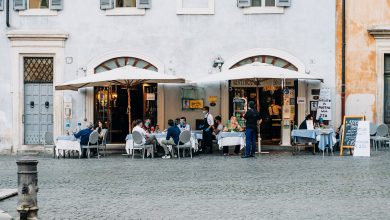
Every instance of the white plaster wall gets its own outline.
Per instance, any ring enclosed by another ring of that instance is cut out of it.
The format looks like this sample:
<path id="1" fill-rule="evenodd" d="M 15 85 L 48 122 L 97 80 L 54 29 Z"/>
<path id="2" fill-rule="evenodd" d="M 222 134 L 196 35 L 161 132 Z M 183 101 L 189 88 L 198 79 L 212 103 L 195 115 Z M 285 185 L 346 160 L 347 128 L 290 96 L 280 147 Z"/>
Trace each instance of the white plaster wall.
<path id="1" fill-rule="evenodd" d="M 335 0 L 322 1 L 302 0 L 292 2 L 292 7 L 286 8 L 284 14 L 272 14 L 244 15 L 242 9 L 236 8 L 236 0 L 215 0 L 215 15 L 176 15 L 176 0 L 165 1 L 161 0 L 153 1 L 151 9 L 147 10 L 145 16 L 106 16 L 104 11 L 99 9 L 99 1 L 93 0 L 65 1 L 64 9 L 58 12 L 58 16 L 21 16 L 11 9 L 11 29 L 5 27 L 5 11 L 0 11 L 0 59 L 0 93 L 9 94 L 10 77 L 7 73 L 9 64 L 8 55 L 10 51 L 9 41 L 5 35 L 5 31 L 13 29 L 60 29 L 67 32 L 71 36 L 66 40 L 65 51 L 65 57 L 73 57 L 73 64 L 65 64 L 64 82 L 84 75 L 80 68 L 87 65 L 90 61 L 110 51 L 120 50 L 135 51 L 158 59 L 164 64 L 166 72 L 184 76 L 199 77 L 206 75 L 211 71 L 213 58 L 219 55 L 226 60 L 243 51 L 255 48 L 272 48 L 286 51 L 301 60 L 306 66 L 306 70 L 325 78 L 325 84 L 333 90 L 335 87 Z M 166 120 L 170 117 L 176 117 L 176 110 L 180 107 L 179 87 L 165 93 Z M 85 119 L 85 98 L 82 91 L 77 92 L 65 92 L 72 95 L 73 99 L 74 115 L 73 123 Z M 12 113 L 10 96 L 0 97 L 1 102 L 0 109 L 5 115 L 5 125 L 1 124 L 0 129 L 5 126 L 11 127 L 10 120 Z M 185 112 L 193 126 L 195 118 L 199 117 L 201 112 Z M 210 94 L 219 93 L 219 87 L 210 86 Z M 211 111 L 215 114 L 220 114 L 220 109 L 216 107 Z M 3 131 L 0 136 L 6 135 Z"/>

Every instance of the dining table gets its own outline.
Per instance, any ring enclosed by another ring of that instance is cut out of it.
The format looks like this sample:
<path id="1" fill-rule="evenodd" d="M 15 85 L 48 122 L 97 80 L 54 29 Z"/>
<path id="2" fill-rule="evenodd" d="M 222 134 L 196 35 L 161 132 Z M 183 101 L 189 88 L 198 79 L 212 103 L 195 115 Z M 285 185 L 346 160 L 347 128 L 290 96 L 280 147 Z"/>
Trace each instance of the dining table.
<path id="1" fill-rule="evenodd" d="M 221 132 L 216 136 L 218 143 L 220 151 L 221 150 L 222 150 L 224 146 L 233 146 L 240 145 L 240 149 L 243 149 L 245 146 L 246 137 L 244 132 Z"/>
<path id="2" fill-rule="evenodd" d="M 318 145 L 319 150 L 324 152 L 326 149 L 330 149 L 332 153 L 333 151 L 333 146 L 335 145 L 336 141 L 334 129 L 330 128 L 324 129 L 319 128 L 312 130 L 302 129 L 298 129 L 292 130 L 291 135 L 291 136 L 296 144 L 313 144 L 317 143 Z"/>
<path id="3" fill-rule="evenodd" d="M 70 152 L 78 152 L 79 157 L 80 159 L 82 151 L 81 148 L 80 139 L 75 138 L 75 136 L 73 135 L 61 135 L 63 136 L 58 136 L 56 139 L 56 144 L 55 149 L 56 157 L 58 158 L 61 156 L 65 157 L 66 153 L 70 154 Z"/>

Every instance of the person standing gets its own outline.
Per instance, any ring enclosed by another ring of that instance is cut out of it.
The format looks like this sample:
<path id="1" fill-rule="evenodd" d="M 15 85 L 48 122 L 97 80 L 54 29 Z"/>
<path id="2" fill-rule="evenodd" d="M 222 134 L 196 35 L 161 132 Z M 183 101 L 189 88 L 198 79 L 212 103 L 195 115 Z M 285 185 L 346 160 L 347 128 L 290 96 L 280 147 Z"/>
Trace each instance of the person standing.
<path id="1" fill-rule="evenodd" d="M 249 109 L 248 110 L 244 116 L 246 120 L 246 150 L 245 154 L 242 158 L 255 157 L 256 147 L 256 138 L 257 134 L 258 124 L 261 123 L 261 118 L 259 112 L 255 109 L 255 105 L 253 101 L 250 101 L 248 104 Z"/>
<path id="2" fill-rule="evenodd" d="M 208 106 L 204 106 L 203 109 L 204 118 L 203 129 L 203 137 L 202 144 L 203 152 L 210 154 L 212 154 L 213 150 L 212 141 L 213 128 L 214 124 L 214 119 L 212 115 L 210 114 Z"/>

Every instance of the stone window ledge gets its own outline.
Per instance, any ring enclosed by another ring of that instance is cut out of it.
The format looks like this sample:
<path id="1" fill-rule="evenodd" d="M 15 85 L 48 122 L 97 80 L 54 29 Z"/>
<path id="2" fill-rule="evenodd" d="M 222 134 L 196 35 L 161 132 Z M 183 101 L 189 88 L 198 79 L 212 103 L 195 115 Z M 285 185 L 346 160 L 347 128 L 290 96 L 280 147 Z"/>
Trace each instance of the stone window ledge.
<path id="1" fill-rule="evenodd" d="M 243 14 L 247 15 L 256 14 L 280 14 L 284 13 L 284 7 L 248 7 L 243 9 Z"/>

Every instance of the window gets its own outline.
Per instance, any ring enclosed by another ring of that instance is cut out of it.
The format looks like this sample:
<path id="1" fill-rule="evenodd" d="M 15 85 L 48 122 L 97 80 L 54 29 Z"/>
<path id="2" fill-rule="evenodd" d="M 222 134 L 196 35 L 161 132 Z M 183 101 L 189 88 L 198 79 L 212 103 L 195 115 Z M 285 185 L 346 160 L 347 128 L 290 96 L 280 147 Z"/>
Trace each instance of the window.
<path id="1" fill-rule="evenodd" d="M 19 11 L 19 15 L 26 16 L 48 16 L 57 15 L 57 11 L 62 10 L 63 6 L 63 0 L 14 0 L 14 10 Z"/>
<path id="2" fill-rule="evenodd" d="M 116 4 L 115 7 L 136 7 L 136 0 L 116 0 Z"/>
<path id="3" fill-rule="evenodd" d="M 390 124 L 390 54 L 385 54 L 384 57 L 384 123 L 386 124 Z"/>
<path id="4" fill-rule="evenodd" d="M 275 0 L 252 0 L 252 5 L 250 6 L 255 7 L 275 7 Z"/>
<path id="5" fill-rule="evenodd" d="M 29 0 L 29 9 L 48 9 L 49 7 L 49 0 Z"/>
<path id="6" fill-rule="evenodd" d="M 145 15 L 145 9 L 150 9 L 151 7 L 151 0 L 100 0 L 100 9 L 105 10 L 106 15 L 111 16 L 117 16 L 136 15 Z"/>

